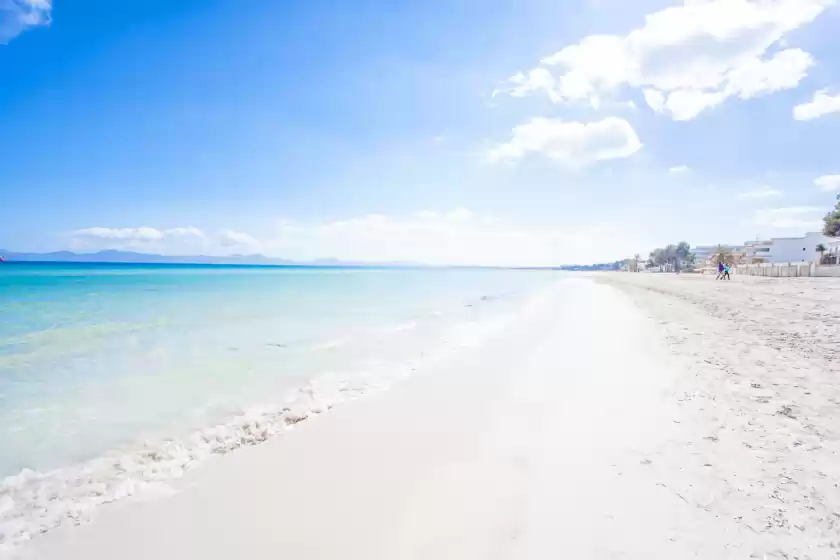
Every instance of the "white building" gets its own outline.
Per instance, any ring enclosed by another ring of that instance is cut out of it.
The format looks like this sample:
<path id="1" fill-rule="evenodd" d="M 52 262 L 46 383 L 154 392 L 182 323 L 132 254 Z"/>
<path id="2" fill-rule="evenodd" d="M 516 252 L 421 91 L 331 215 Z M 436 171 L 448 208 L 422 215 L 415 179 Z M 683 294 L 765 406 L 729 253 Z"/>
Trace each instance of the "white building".
<path id="1" fill-rule="evenodd" d="M 826 244 L 829 254 L 833 254 L 833 258 L 829 260 L 834 264 L 840 264 L 840 238 L 833 238 Z"/>
<path id="2" fill-rule="evenodd" d="M 715 254 L 716 245 L 699 245 L 692 248 L 692 251 L 695 256 L 695 267 L 701 268 L 707 265 L 710 258 Z"/>
<path id="3" fill-rule="evenodd" d="M 765 262 L 770 262 L 769 256 L 771 252 L 772 241 L 766 240 L 768 241 L 755 240 L 757 241 L 746 242 L 743 251 L 743 257 L 741 261 L 742 264 L 753 264 Z"/>
<path id="4" fill-rule="evenodd" d="M 730 256 L 726 259 L 736 263 L 740 262 L 742 256 L 745 249 L 744 245 L 730 245 L 725 244 L 721 245 L 698 245 L 692 249 L 695 255 L 695 264 L 698 268 L 707 267 L 717 267 L 718 249 L 720 247 Z"/>
<path id="5" fill-rule="evenodd" d="M 772 238 L 768 246 L 763 244 L 756 247 L 756 250 L 761 249 L 761 255 L 765 262 L 777 263 L 788 262 L 812 262 L 819 258 L 816 248 L 820 243 L 829 248 L 833 239 L 817 232 L 806 233 L 803 237 L 789 238 Z"/>

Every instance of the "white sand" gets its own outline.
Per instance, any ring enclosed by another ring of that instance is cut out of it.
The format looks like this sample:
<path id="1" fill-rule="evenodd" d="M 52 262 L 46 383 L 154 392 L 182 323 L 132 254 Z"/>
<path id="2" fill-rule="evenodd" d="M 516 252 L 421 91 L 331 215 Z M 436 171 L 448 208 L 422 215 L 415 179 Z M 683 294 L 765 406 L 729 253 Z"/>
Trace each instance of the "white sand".
<path id="1" fill-rule="evenodd" d="M 686 367 L 679 400 L 683 416 L 693 426 L 677 441 L 659 451 L 665 460 L 653 462 L 662 477 L 690 503 L 724 519 L 733 520 L 750 531 L 747 549 L 757 558 L 840 559 L 840 341 L 840 280 L 828 278 L 794 278 L 778 279 L 737 276 L 730 282 L 718 282 L 707 276 L 677 275 L 614 274 L 598 276 L 598 280 L 627 292 L 650 317 L 658 321 L 675 355 L 683 359 Z M 700 463 L 712 464 L 705 476 L 697 469 L 676 470 L 681 451 L 690 449 Z"/>
<path id="2" fill-rule="evenodd" d="M 753 292 L 734 280 L 725 292 L 711 281 L 649 275 L 613 274 L 592 281 L 580 278 L 562 282 L 554 292 L 530 305 L 505 331 L 459 352 L 386 392 L 348 404 L 302 424 L 292 433 L 218 459 L 184 477 L 173 495 L 143 502 L 135 499 L 101 507 L 93 524 L 51 531 L 17 550 L 19 557 L 67 559 L 272 558 L 318 559 L 667 558 L 836 558 L 828 545 L 838 541 L 837 441 L 834 431 L 837 386 L 831 384 L 831 354 L 779 327 L 759 327 L 744 319 L 721 322 L 709 314 L 731 307 L 726 298 Z M 804 299 L 778 295 L 780 313 L 792 313 Z M 799 334 L 813 328 L 805 322 L 797 327 Z"/>

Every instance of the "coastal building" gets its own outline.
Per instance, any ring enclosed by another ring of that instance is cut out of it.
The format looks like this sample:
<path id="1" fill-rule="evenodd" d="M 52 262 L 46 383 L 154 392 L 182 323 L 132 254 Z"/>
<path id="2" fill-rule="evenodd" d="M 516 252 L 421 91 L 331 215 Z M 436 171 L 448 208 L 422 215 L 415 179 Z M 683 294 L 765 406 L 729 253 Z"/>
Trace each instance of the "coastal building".
<path id="1" fill-rule="evenodd" d="M 815 248 L 821 244 L 825 246 L 828 254 L 840 250 L 840 244 L 837 239 L 830 238 L 818 232 L 810 232 L 800 237 L 772 238 L 768 240 L 761 240 L 749 241 L 740 246 L 724 245 L 728 254 L 728 261 L 737 265 L 761 264 L 765 263 L 812 262 L 821 258 Z M 716 266 L 717 251 L 718 245 L 702 245 L 694 248 L 696 267 L 701 268 L 710 268 Z"/>
<path id="2" fill-rule="evenodd" d="M 739 245 L 735 246 L 729 246 L 729 256 L 727 260 L 732 264 L 736 265 L 744 260 L 746 253 L 746 245 Z"/>
<path id="3" fill-rule="evenodd" d="M 713 268 L 717 266 L 718 252 L 719 246 L 725 250 L 727 256 L 725 260 L 731 264 L 738 264 L 742 262 L 745 249 L 745 245 L 731 245 L 723 244 L 721 245 L 702 245 L 694 247 L 693 251 L 695 255 L 695 266 L 698 268 Z"/>
<path id="4" fill-rule="evenodd" d="M 741 264 L 758 264 L 766 262 L 770 262 L 769 257 L 772 245 L 772 241 L 768 240 L 756 240 L 756 241 L 745 242 L 742 258 L 738 261 Z"/>
<path id="5" fill-rule="evenodd" d="M 833 239 L 818 232 L 810 232 L 801 237 L 777 238 L 772 238 L 768 246 L 761 246 L 761 250 L 767 247 L 770 250 L 762 250 L 761 253 L 764 262 L 776 263 L 789 262 L 810 262 L 820 258 L 815 248 L 820 244 L 829 247 Z"/>
<path id="6" fill-rule="evenodd" d="M 695 256 L 695 267 L 702 268 L 710 264 L 710 260 L 713 256 L 717 245 L 699 245 L 692 248 L 692 251 Z"/>

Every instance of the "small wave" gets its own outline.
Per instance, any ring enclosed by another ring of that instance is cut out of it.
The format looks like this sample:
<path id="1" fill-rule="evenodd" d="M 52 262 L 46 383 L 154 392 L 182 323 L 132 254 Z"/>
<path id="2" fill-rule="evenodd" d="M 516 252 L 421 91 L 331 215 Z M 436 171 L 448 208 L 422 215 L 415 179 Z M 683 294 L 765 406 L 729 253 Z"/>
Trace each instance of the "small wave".
<path id="1" fill-rule="evenodd" d="M 9 550 L 36 535 L 66 524 L 80 524 L 88 521 L 97 506 L 140 494 L 160 493 L 162 484 L 178 477 L 215 455 L 223 455 L 242 447 L 259 444 L 276 435 L 282 434 L 309 417 L 326 412 L 334 406 L 366 394 L 385 389 L 398 379 L 412 372 L 410 367 L 388 373 L 377 373 L 360 376 L 321 376 L 289 394 L 284 404 L 253 407 L 216 426 L 200 430 L 181 440 L 170 439 L 144 443 L 126 452 L 109 454 L 80 465 L 42 473 L 27 468 L 0 481 L 0 551 Z"/>
<path id="2" fill-rule="evenodd" d="M 458 348 L 473 346 L 505 323 L 503 318 L 488 321 L 453 324 L 448 327 L 439 347 L 434 351 L 396 367 L 382 364 L 362 372 L 344 375 L 326 374 L 311 380 L 303 386 L 288 393 L 283 403 L 252 407 L 232 416 L 226 421 L 212 427 L 196 431 L 186 438 L 146 441 L 126 451 L 109 453 L 89 462 L 44 473 L 28 469 L 0 481 L 0 552 L 9 551 L 36 535 L 64 525 L 88 523 L 98 506 L 125 498 L 165 495 L 172 492 L 167 483 L 217 455 L 224 455 L 242 447 L 256 445 L 292 429 L 297 424 L 309 418 L 326 412 L 337 405 L 387 388 L 416 371 L 420 366 L 442 359 Z M 404 330 L 416 327 L 416 323 L 405 323 L 390 330 Z"/>

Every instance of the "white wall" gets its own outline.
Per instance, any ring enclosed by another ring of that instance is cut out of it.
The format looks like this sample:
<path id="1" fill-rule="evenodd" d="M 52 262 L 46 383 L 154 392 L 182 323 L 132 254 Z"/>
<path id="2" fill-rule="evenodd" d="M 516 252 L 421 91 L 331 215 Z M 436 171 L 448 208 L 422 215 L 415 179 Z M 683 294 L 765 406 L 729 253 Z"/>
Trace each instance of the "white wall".
<path id="1" fill-rule="evenodd" d="M 810 262 L 818 258 L 815 248 L 819 243 L 827 244 L 831 239 L 819 233 L 809 233 L 801 238 L 774 238 L 771 242 L 770 261 L 775 263 L 784 262 Z"/>
<path id="2" fill-rule="evenodd" d="M 771 248 L 771 243 L 770 241 L 748 247 L 745 248 L 745 257 L 749 260 L 756 258 L 764 259 L 765 260 L 769 259 Z"/>
<path id="3" fill-rule="evenodd" d="M 734 274 L 753 276 L 774 277 L 782 278 L 787 277 L 836 277 L 840 278 L 840 265 L 820 265 L 812 262 L 810 263 L 789 263 L 769 264 L 771 263 L 744 265 L 735 267 Z"/>

